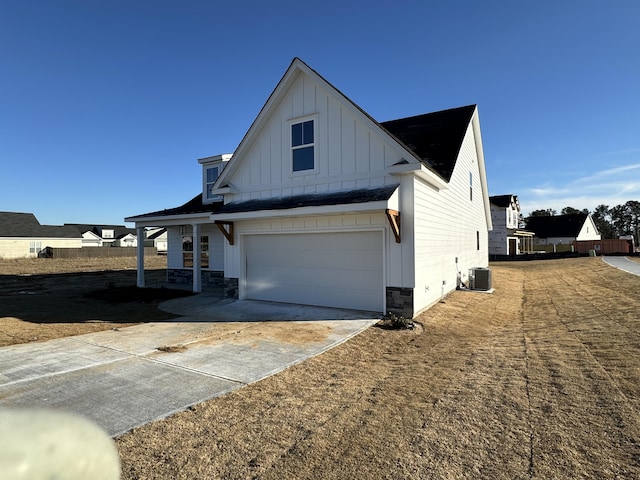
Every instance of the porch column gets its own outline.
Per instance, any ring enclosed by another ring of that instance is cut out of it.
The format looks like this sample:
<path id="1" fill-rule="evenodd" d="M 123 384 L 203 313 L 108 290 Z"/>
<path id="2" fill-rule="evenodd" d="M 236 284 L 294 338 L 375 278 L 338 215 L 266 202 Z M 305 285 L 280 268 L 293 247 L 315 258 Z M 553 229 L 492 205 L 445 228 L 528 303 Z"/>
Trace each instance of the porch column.
<path id="1" fill-rule="evenodd" d="M 201 284 L 201 228 L 200 224 L 192 224 L 193 242 L 193 293 L 199 293 L 202 291 Z"/>
<path id="2" fill-rule="evenodd" d="M 136 226 L 137 244 L 137 287 L 141 288 L 145 287 L 144 257 L 144 249 L 145 231 L 144 227 Z"/>

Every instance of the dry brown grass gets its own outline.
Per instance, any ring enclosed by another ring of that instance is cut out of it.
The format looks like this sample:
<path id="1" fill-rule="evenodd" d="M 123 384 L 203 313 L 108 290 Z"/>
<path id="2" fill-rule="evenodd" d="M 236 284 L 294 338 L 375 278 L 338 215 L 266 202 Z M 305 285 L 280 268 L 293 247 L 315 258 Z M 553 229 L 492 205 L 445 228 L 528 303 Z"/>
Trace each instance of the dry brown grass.
<path id="1" fill-rule="evenodd" d="M 606 266 L 599 258 L 493 264 L 494 294 L 455 292 L 420 317 L 420 329 L 399 331 L 373 327 L 344 344 L 267 379 L 127 433 L 115 440 L 121 456 L 124 479 L 181 478 L 267 479 L 300 478 L 318 479 L 355 478 L 441 479 L 462 478 L 504 479 L 523 478 L 640 478 L 640 278 Z"/>
<path id="2" fill-rule="evenodd" d="M 415 331 L 392 331 L 373 327 L 349 342 L 272 377 L 160 421 L 139 428 L 117 439 L 125 479 L 152 478 L 299 479 L 369 478 L 436 479 L 465 478 L 640 478 L 640 317 L 640 279 L 608 267 L 596 258 L 493 265 L 495 294 L 456 292 L 419 318 L 422 328 Z"/>
<path id="3" fill-rule="evenodd" d="M 136 258 L 96 258 L 90 259 L 30 259 L 0 260 L 0 346 L 44 340 L 123 327 L 141 322 L 174 318 L 174 316 L 158 310 L 154 304 L 137 302 L 120 304 L 108 303 L 85 297 L 87 293 L 96 290 L 136 285 Z M 166 257 L 157 256 L 145 258 L 146 280 L 149 286 L 159 285 L 166 276 Z"/>

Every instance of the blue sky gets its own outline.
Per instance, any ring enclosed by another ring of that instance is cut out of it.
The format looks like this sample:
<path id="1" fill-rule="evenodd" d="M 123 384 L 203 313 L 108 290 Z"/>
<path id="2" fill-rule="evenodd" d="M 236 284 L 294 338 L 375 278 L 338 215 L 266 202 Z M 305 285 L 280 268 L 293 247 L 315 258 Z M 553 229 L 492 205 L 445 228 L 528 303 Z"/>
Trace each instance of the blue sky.
<path id="1" fill-rule="evenodd" d="M 0 11 L 0 211 L 33 212 L 42 224 L 82 223 L 124 224 L 124 217 L 180 205 L 199 192 L 202 176 L 197 158 L 233 151 L 292 60 L 297 55 L 377 120 L 382 121 L 475 103 L 479 108 L 490 195 L 517 194 L 525 215 L 534 209 L 593 208 L 602 203 L 611 207 L 640 197 L 640 4 L 637 0 L 497 1 L 334 1 L 312 2 L 247 0 L 243 2 L 143 0 L 25 0 L 2 3 Z"/>

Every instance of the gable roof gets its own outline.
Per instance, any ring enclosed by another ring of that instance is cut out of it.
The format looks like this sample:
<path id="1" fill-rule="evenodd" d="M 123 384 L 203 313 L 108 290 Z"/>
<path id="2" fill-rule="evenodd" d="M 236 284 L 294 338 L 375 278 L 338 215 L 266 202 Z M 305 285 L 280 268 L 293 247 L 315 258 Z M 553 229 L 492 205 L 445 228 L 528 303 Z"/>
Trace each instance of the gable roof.
<path id="1" fill-rule="evenodd" d="M 131 234 L 135 235 L 136 233 L 135 228 L 129 228 L 122 225 L 103 225 L 81 224 L 66 224 L 64 225 L 76 228 L 82 235 L 86 232 L 91 232 L 98 236 L 102 238 L 102 234 L 104 230 L 114 230 L 114 238 L 118 238 L 124 235 Z"/>
<path id="2" fill-rule="evenodd" d="M 448 182 L 453 172 L 463 140 L 476 108 L 476 104 L 462 107 L 383 122 L 380 125 L 401 142 L 417 156 L 424 165 L 432 169 L 441 177 Z"/>
<path id="3" fill-rule="evenodd" d="M 0 212 L 0 237 L 16 237 L 55 238 L 82 238 L 77 230 L 72 227 L 66 226 L 57 226 L 41 225 L 33 213 Z"/>
<path id="4" fill-rule="evenodd" d="M 533 231 L 538 238 L 563 237 L 576 238 L 579 234 L 589 214 L 581 213 L 576 214 L 545 216 L 540 216 L 528 217 L 526 225 L 527 230 Z"/>
<path id="5" fill-rule="evenodd" d="M 490 196 L 489 198 L 490 204 L 494 205 L 501 208 L 508 208 L 511 204 L 514 200 L 518 205 L 518 201 L 517 196 L 511 194 L 505 194 L 507 195 Z"/>
<path id="6" fill-rule="evenodd" d="M 440 154 L 434 146 L 428 146 L 430 142 L 414 142 L 420 144 L 419 152 L 415 151 L 371 116 L 318 73 L 296 56 L 279 82 L 270 95 L 233 154 L 227 166 L 221 173 L 214 185 L 214 190 L 226 185 L 230 176 L 234 173 L 244 156 L 244 152 L 249 150 L 254 138 L 268 120 L 271 109 L 275 107 L 286 94 L 289 88 L 296 80 L 300 74 L 304 74 L 312 78 L 329 91 L 333 92 L 335 98 L 347 108 L 357 115 L 374 130 L 391 140 L 407 158 L 407 163 L 422 164 L 430 172 L 443 179 L 448 179 L 455 163 L 457 156 L 451 161 L 450 154 L 445 156 Z M 470 111 L 469 116 L 462 132 L 463 136 L 476 109 L 475 105 L 457 109 L 412 117 L 389 122 L 392 129 L 407 135 L 409 139 L 413 139 L 417 131 L 435 130 L 445 117 L 449 120 L 456 119 L 457 123 Z M 419 124 L 419 118 L 434 115 L 430 120 L 425 119 Z M 432 144 L 437 145 L 438 141 L 429 135 Z M 449 153 L 451 141 L 444 141 Z M 407 121 L 397 125 L 393 123 L 401 120 Z M 455 138 L 459 135 L 455 134 L 452 143 L 456 144 Z"/>

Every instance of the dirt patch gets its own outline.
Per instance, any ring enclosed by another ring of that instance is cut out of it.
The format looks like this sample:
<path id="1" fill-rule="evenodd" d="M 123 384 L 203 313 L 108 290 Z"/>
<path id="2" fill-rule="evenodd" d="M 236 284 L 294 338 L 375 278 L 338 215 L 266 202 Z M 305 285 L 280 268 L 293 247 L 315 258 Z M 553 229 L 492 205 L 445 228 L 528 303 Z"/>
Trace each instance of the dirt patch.
<path id="1" fill-rule="evenodd" d="M 166 257 L 145 257 L 146 284 L 151 287 L 149 293 L 140 293 L 140 289 L 136 289 L 136 258 L 70 259 L 34 259 L 0 260 L 0 346 L 44 340 L 123 327 L 142 322 L 172 319 L 176 316 L 156 309 L 159 298 L 152 299 L 149 294 L 159 297 L 165 293 L 159 288 L 166 279 Z M 146 298 L 124 298 L 123 292 L 130 293 L 136 290 Z M 108 299 L 115 300 L 118 296 L 122 301 L 102 301 Z M 105 297 L 100 301 L 93 297 Z"/>

